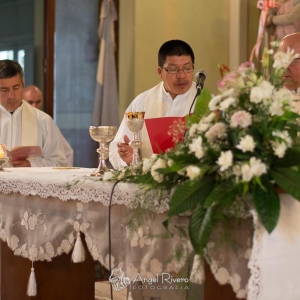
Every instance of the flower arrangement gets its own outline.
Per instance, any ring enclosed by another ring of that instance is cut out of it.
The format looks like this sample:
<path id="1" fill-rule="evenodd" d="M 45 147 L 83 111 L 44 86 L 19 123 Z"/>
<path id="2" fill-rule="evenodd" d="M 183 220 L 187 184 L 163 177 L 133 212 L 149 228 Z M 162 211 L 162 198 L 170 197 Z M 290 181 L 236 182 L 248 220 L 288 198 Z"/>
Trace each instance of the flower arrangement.
<path id="1" fill-rule="evenodd" d="M 205 248 L 213 230 L 220 220 L 226 218 L 226 212 L 237 205 L 242 205 L 248 209 L 254 208 L 268 232 L 272 232 L 278 221 L 280 206 L 279 194 L 281 190 L 300 200 L 300 169 L 300 144 L 297 138 L 297 133 L 300 129 L 297 120 L 300 116 L 293 111 L 291 93 L 283 87 L 282 75 L 287 67 L 298 55 L 291 51 L 285 53 L 269 50 L 264 52 L 263 60 L 264 74 L 257 71 L 251 62 L 244 63 L 235 71 L 226 74 L 218 84 L 220 94 L 212 97 L 207 89 L 203 90 L 196 103 L 194 114 L 186 117 L 187 130 L 183 141 L 163 154 L 154 155 L 149 159 L 143 159 L 140 168 L 140 173 L 132 172 L 130 167 L 120 171 L 112 171 L 105 174 L 103 180 L 120 180 L 138 183 L 147 188 L 170 192 L 172 196 L 169 205 L 169 217 L 191 211 L 189 227 L 190 240 L 196 252 L 201 254 Z"/>

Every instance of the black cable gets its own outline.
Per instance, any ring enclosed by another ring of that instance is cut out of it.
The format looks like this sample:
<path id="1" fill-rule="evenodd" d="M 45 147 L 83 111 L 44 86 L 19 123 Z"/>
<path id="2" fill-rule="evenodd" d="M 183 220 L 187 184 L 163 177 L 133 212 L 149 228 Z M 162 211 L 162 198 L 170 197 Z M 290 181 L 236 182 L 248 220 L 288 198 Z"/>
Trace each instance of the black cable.
<path id="1" fill-rule="evenodd" d="M 109 242 L 109 265 L 110 275 L 112 271 L 111 264 L 111 211 L 112 201 L 114 190 L 116 186 L 120 181 L 116 181 L 113 186 L 110 196 L 109 207 L 108 220 L 108 224 Z M 110 286 L 111 300 L 113 300 L 113 292 L 112 285 L 110 282 Z"/>

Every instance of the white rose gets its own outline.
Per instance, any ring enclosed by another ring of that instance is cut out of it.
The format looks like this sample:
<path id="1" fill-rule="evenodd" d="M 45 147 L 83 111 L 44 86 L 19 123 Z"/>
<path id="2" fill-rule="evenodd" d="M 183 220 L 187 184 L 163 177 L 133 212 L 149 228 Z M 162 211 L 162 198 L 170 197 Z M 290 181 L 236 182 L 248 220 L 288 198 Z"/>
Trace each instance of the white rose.
<path id="1" fill-rule="evenodd" d="M 167 165 L 171 167 L 174 163 L 174 160 L 170 159 L 169 159 L 167 163 Z"/>
<path id="2" fill-rule="evenodd" d="M 105 181 L 108 181 L 112 179 L 114 175 L 112 172 L 109 171 L 104 173 L 102 178 L 104 182 Z"/>
<path id="3" fill-rule="evenodd" d="M 187 176 L 192 180 L 199 176 L 201 172 L 201 169 L 199 167 L 195 166 L 191 166 L 193 165 L 189 166 L 186 168 Z"/>
<path id="4" fill-rule="evenodd" d="M 147 158 L 144 158 L 143 161 L 143 165 L 142 169 L 143 173 L 148 173 L 150 170 L 153 164 L 153 160 L 150 158 L 151 159 Z"/>
<path id="5" fill-rule="evenodd" d="M 163 168 L 165 168 L 167 165 L 166 161 L 160 158 L 153 164 L 153 166 L 151 168 L 151 174 L 154 180 L 156 180 L 158 182 L 162 182 L 164 178 L 164 175 L 155 170 Z"/>

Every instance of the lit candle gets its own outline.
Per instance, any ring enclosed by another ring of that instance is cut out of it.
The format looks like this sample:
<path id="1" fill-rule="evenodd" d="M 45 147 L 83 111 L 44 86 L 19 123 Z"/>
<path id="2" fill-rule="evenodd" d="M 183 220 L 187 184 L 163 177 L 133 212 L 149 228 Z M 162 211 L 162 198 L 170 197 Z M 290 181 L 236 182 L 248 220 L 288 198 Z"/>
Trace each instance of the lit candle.
<path id="1" fill-rule="evenodd" d="M 1 148 L 0 151 L 0 158 L 4 158 L 4 152 Z"/>

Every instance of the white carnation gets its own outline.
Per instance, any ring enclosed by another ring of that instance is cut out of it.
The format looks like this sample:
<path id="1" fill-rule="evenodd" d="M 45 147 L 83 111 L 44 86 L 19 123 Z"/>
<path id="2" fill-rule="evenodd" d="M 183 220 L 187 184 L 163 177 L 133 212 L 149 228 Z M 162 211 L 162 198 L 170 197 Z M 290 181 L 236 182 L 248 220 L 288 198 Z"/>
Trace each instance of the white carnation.
<path id="1" fill-rule="evenodd" d="M 273 100 L 278 101 L 281 103 L 283 103 L 290 106 L 291 104 L 292 99 L 292 95 L 290 91 L 288 89 L 284 88 L 283 88 L 276 91 L 274 92 L 273 97 L 272 95 Z"/>
<path id="2" fill-rule="evenodd" d="M 249 165 L 250 164 L 243 164 L 241 167 L 242 179 L 245 183 L 246 182 L 252 181 L 251 180 L 253 176 L 253 174 Z"/>
<path id="3" fill-rule="evenodd" d="M 210 123 L 216 118 L 216 114 L 213 112 L 211 113 L 207 116 L 202 118 L 200 122 L 202 121 L 202 122 L 206 123 Z"/>
<path id="4" fill-rule="evenodd" d="M 195 156 L 199 159 L 201 159 L 204 155 L 204 150 L 202 146 L 202 137 L 200 136 L 197 138 L 192 140 L 192 143 L 190 144 L 189 145 L 190 152 L 195 153 Z"/>
<path id="5" fill-rule="evenodd" d="M 245 128 L 249 127 L 252 123 L 252 115 L 245 111 L 241 110 L 242 111 L 238 111 L 233 114 L 230 119 L 230 127 L 234 128 L 236 127 Z"/>
<path id="6" fill-rule="evenodd" d="M 284 141 L 288 147 L 291 147 L 292 143 L 292 140 L 290 136 L 289 135 L 288 131 L 284 130 L 285 131 L 275 130 L 277 131 L 273 131 L 272 134 L 273 136 L 278 137 L 284 140 Z"/>
<path id="7" fill-rule="evenodd" d="M 189 136 L 194 136 L 195 135 L 197 130 L 198 124 L 194 124 L 196 123 L 192 124 L 192 125 L 189 130 Z"/>
<path id="8" fill-rule="evenodd" d="M 274 154 L 280 158 L 284 157 L 287 147 L 285 143 L 284 142 L 272 141 L 271 143 L 273 151 L 274 151 Z"/>
<path id="9" fill-rule="evenodd" d="M 261 85 L 252 88 L 250 94 L 250 102 L 255 103 L 260 103 L 265 99 L 270 99 L 274 88 L 268 81 L 264 80 L 259 84 Z"/>
<path id="10" fill-rule="evenodd" d="M 236 104 L 237 100 L 233 97 L 230 97 L 224 100 L 220 103 L 220 109 L 223 111 L 227 111 L 229 107 Z"/>
<path id="11" fill-rule="evenodd" d="M 267 173 L 267 168 L 265 164 L 261 162 L 261 160 L 254 157 L 251 157 L 250 159 L 250 163 L 251 171 L 254 176 L 258 176 L 258 177 L 262 175 Z"/>
<path id="12" fill-rule="evenodd" d="M 216 163 L 220 166 L 221 166 L 220 171 L 224 171 L 228 169 L 231 165 L 232 166 L 233 159 L 233 155 L 231 151 L 229 150 L 225 152 L 221 152 L 221 154 Z"/>
<path id="13" fill-rule="evenodd" d="M 220 139 L 226 136 L 227 132 L 227 128 L 226 124 L 225 124 L 221 122 L 217 122 L 219 123 L 215 123 L 205 134 L 205 137 L 211 142 L 219 138 Z"/>
<path id="14" fill-rule="evenodd" d="M 242 150 L 242 152 L 246 152 L 248 151 L 253 152 L 253 151 L 255 147 L 255 143 L 253 137 L 249 135 L 244 136 L 246 137 L 241 138 L 240 142 L 237 146 L 238 149 Z"/>
<path id="15" fill-rule="evenodd" d="M 212 111 L 214 111 L 220 108 L 219 107 L 218 105 L 222 98 L 221 99 L 221 95 L 218 95 L 214 97 L 210 100 L 209 105 L 209 109 Z"/>
<path id="16" fill-rule="evenodd" d="M 242 178 L 243 181 L 246 182 L 250 182 L 254 175 L 255 176 L 260 176 L 263 174 L 267 173 L 267 168 L 265 164 L 260 161 L 262 160 L 255 158 L 257 157 L 251 157 L 249 163 L 250 164 L 243 164 L 241 168 Z"/>
<path id="17" fill-rule="evenodd" d="M 231 88 L 222 93 L 222 97 L 228 97 L 233 96 L 235 92 L 234 88 Z"/>
<path id="18" fill-rule="evenodd" d="M 198 131 L 200 132 L 204 132 L 208 130 L 211 125 L 208 123 L 204 123 L 200 122 L 197 126 Z"/>
<path id="19" fill-rule="evenodd" d="M 272 116 L 278 115 L 276 116 L 282 116 L 284 112 L 282 108 L 282 103 L 277 100 L 273 100 L 269 108 L 269 111 Z"/>

